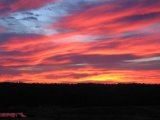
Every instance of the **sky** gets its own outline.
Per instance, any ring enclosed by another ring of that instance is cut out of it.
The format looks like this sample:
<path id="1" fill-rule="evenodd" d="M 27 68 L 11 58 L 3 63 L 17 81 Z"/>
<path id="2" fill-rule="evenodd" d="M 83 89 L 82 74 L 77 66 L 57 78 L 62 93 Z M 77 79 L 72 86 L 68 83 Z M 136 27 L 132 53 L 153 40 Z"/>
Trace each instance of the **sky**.
<path id="1" fill-rule="evenodd" d="M 33 0 L 0 0 L 0 82 L 13 82 L 36 83 L 115 83 L 135 83 L 160 84 L 160 6 L 160 0 Z"/>

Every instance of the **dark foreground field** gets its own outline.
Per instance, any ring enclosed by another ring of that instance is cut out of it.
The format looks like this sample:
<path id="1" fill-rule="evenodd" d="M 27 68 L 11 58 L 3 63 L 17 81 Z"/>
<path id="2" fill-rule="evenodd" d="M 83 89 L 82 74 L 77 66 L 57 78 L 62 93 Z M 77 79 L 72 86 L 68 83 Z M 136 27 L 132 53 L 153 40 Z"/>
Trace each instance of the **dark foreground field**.
<path id="1" fill-rule="evenodd" d="M 160 85 L 129 84 L 108 85 L 86 84 L 78 84 L 74 85 L 64 84 L 51 85 L 37 84 L 20 84 L 6 83 L 2 83 L 0 86 L 0 113 L 4 113 L 23 112 L 28 118 L 16 118 L 14 119 L 40 120 L 90 120 L 88 119 L 95 120 L 160 120 Z M 12 119 L 14 118 L 4 118 L 7 119 Z"/>
<path id="2" fill-rule="evenodd" d="M 11 110 L 18 109 L 16 108 L 25 110 L 25 114 L 27 115 L 27 118 L 15 118 L 16 120 L 24 120 L 22 119 L 31 120 L 160 120 L 160 107 L 152 106 L 117 106 L 93 107 L 89 107 L 71 108 L 64 108 L 52 106 L 41 106 L 37 107 L 10 107 L 9 109 Z M 9 120 L 13 120 L 14 118 L 10 118 Z"/>

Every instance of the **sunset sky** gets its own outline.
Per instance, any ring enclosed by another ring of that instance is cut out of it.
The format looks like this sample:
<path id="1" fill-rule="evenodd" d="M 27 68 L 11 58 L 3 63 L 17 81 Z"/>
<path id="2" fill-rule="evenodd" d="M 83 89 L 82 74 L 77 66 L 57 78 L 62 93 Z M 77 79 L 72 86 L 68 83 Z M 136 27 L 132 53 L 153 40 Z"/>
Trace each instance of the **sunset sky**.
<path id="1" fill-rule="evenodd" d="M 37 83 L 119 83 L 160 83 L 160 0 L 0 0 L 0 82 L 14 82 Z"/>

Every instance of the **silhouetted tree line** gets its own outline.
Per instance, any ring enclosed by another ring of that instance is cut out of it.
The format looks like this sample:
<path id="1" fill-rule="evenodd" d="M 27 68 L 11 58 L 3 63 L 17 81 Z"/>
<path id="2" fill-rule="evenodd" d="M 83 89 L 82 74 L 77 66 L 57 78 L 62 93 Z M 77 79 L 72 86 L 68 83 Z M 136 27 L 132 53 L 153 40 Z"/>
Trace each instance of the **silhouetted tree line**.
<path id="1" fill-rule="evenodd" d="M 41 106 L 43 105 L 67 107 L 74 107 L 95 106 L 102 106 L 133 105 L 160 105 L 160 85 L 156 85 L 136 84 L 109 84 L 105 85 L 101 84 L 34 84 L 14 83 L 1 83 L 0 86 L 0 106 Z"/>

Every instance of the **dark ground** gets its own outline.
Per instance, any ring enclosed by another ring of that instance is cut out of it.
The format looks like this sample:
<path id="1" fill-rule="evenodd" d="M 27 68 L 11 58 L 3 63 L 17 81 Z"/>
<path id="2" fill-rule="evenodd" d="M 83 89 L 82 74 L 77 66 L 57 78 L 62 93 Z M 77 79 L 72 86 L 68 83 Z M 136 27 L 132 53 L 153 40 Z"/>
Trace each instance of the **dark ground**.
<path id="1" fill-rule="evenodd" d="M 23 112 L 28 118 L 16 118 L 14 119 L 41 120 L 90 120 L 88 119 L 95 120 L 160 120 L 160 85 L 129 84 L 108 85 L 92 84 L 75 84 L 77 85 L 61 84 L 48 85 L 42 84 L 25 84 L 19 83 L 21 84 L 9 83 L 0 83 L 0 112 Z M 4 119 L 9 119 L 8 117 Z"/>
<path id="2" fill-rule="evenodd" d="M 90 107 L 72 108 L 64 108 L 52 106 L 40 106 L 38 107 L 27 107 L 23 108 L 22 106 L 23 111 L 25 108 L 26 114 L 29 116 L 26 118 L 14 118 L 17 120 L 17 119 L 22 120 L 22 119 L 31 120 L 159 120 L 160 118 L 160 108 L 159 106 L 155 107 L 157 106 L 112 106 L 106 107 L 108 106 L 102 107 Z M 12 109 L 17 109 L 17 107 L 12 107 Z M 13 118 L 9 118 L 11 119 L 13 120 Z"/>

